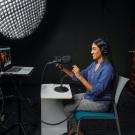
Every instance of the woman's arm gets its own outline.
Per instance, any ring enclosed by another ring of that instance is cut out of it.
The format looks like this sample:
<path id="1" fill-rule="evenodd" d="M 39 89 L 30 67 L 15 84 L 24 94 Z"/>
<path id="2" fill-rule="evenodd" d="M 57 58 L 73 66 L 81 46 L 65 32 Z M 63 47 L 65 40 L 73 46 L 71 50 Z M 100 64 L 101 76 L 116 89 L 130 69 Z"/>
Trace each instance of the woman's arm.
<path id="1" fill-rule="evenodd" d="M 73 65 L 73 69 L 71 70 L 67 68 L 63 65 L 61 64 L 57 64 L 56 66 L 58 67 L 69 76 L 72 78 L 74 76 L 84 85 L 86 89 L 92 91 L 92 87 L 93 88 L 91 84 L 85 79 L 86 78 L 82 76 L 80 72 L 80 69 L 75 65 Z"/>
<path id="2" fill-rule="evenodd" d="M 72 78 L 74 75 L 74 74 L 71 70 L 66 68 L 67 67 L 63 67 L 62 71 L 63 69 L 63 73 L 64 72 L 69 76 Z"/>
<path id="3" fill-rule="evenodd" d="M 72 70 L 69 69 L 64 66 L 65 65 L 60 64 L 56 64 L 56 68 L 57 67 L 63 71 L 65 73 L 72 78 L 74 76 L 74 72 L 73 74 Z"/>
<path id="4" fill-rule="evenodd" d="M 80 80 L 80 82 L 84 85 L 87 90 L 92 91 L 93 88 L 91 84 L 81 75 L 80 70 L 76 65 L 73 65 L 73 67 L 72 71 L 78 80 Z"/>

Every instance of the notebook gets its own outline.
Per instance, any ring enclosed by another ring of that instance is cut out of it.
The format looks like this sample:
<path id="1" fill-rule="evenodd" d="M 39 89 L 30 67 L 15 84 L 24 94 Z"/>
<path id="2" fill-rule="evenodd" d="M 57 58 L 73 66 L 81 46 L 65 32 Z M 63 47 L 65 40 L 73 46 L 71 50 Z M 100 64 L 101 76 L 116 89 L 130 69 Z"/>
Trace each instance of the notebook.
<path id="1" fill-rule="evenodd" d="M 30 67 L 18 66 L 14 66 L 12 65 L 11 56 L 11 48 L 9 47 L 0 47 L 0 69 L 1 73 L 5 74 L 8 75 L 6 74 L 17 75 L 29 75 L 32 71 L 34 68 L 35 67 Z"/>

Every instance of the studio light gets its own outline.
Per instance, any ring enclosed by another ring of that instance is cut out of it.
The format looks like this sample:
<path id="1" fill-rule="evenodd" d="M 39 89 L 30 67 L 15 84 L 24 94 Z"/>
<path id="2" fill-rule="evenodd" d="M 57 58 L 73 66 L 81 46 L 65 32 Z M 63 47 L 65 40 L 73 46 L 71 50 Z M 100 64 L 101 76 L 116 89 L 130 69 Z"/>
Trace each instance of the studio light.
<path id="1" fill-rule="evenodd" d="M 0 32 L 6 37 L 12 39 L 18 39 L 23 38 L 30 35 L 39 25 L 40 23 L 43 18 L 45 12 L 46 6 L 46 1 L 48 0 L 0 0 Z"/>

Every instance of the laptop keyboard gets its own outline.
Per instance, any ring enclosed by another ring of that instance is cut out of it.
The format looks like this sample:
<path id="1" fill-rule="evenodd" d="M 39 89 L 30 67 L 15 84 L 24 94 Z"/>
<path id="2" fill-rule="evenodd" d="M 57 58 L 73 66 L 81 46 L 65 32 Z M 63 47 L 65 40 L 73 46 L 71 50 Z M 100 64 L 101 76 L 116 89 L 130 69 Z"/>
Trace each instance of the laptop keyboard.
<path id="1" fill-rule="evenodd" d="M 21 70 L 23 68 L 21 67 L 13 67 L 9 69 L 5 72 L 17 72 Z"/>

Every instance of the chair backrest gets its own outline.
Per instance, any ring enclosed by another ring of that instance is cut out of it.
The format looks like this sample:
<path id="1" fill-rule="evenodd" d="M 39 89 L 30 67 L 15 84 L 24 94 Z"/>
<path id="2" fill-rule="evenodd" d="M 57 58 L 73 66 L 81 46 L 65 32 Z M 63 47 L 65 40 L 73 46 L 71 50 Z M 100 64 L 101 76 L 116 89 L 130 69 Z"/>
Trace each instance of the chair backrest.
<path id="1" fill-rule="evenodd" d="M 114 101 L 115 99 L 115 104 L 117 105 L 121 94 L 124 87 L 128 81 L 129 79 L 122 76 L 119 76 L 118 79 L 118 81 L 115 94 Z"/>

